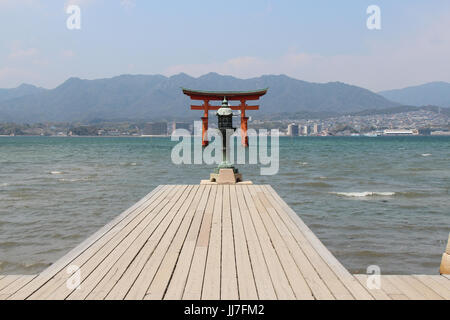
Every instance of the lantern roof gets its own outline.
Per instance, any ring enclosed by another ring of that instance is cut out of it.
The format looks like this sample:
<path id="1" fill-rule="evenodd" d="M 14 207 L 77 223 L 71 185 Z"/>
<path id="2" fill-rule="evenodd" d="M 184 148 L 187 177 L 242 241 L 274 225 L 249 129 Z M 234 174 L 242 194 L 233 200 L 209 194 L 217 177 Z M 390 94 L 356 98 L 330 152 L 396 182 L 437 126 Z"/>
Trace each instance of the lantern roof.
<path id="1" fill-rule="evenodd" d="M 227 99 L 225 96 L 221 107 L 217 112 L 217 115 L 222 116 L 228 116 L 232 114 L 232 109 L 231 109 Z"/>

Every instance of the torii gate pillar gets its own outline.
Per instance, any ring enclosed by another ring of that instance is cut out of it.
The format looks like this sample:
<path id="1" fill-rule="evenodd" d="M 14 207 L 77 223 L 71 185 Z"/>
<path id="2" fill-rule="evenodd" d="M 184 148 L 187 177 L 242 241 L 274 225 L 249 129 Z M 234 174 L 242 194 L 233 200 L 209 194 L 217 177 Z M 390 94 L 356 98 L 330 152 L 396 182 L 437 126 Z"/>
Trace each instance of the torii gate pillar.
<path id="1" fill-rule="evenodd" d="M 193 100 L 199 100 L 205 103 L 202 105 L 191 105 L 191 110 L 200 110 L 204 111 L 204 115 L 202 118 L 202 146 L 207 146 L 208 144 L 207 134 L 208 126 L 208 113 L 212 110 L 217 110 L 221 107 L 218 105 L 211 105 L 209 101 L 221 101 L 225 98 L 229 101 L 240 101 L 240 105 L 236 106 L 231 106 L 231 110 L 237 110 L 241 112 L 241 142 L 244 147 L 248 147 L 249 145 L 247 132 L 248 130 L 248 122 L 249 118 L 245 115 L 247 110 L 259 110 L 259 105 L 248 105 L 245 103 L 249 100 L 259 100 L 259 98 L 267 93 L 267 89 L 252 91 L 202 91 L 186 89 L 183 88 L 183 93 L 189 96 Z"/>
<path id="2" fill-rule="evenodd" d="M 208 123 L 208 116 L 205 116 L 201 118 L 202 120 L 202 146 L 204 147 L 208 146 L 209 142 L 207 137 Z"/>

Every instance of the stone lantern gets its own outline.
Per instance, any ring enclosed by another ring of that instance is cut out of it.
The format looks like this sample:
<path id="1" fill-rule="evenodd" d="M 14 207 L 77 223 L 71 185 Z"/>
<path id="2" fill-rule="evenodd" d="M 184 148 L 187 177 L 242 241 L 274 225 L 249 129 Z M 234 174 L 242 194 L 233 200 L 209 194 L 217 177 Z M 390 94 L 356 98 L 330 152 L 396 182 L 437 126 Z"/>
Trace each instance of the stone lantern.
<path id="1" fill-rule="evenodd" d="M 229 139 L 236 129 L 233 126 L 233 113 L 231 108 L 228 102 L 226 97 L 224 97 L 221 108 L 220 107 L 216 114 L 218 118 L 218 128 L 221 133 L 222 137 L 222 161 L 214 173 L 211 174 L 210 181 L 211 182 L 222 184 L 234 184 L 242 181 L 242 176 L 229 160 Z"/>
<path id="2" fill-rule="evenodd" d="M 222 137 L 222 162 L 217 169 L 220 169 L 230 168 L 234 169 L 233 165 L 229 162 L 229 154 L 228 145 L 229 136 L 236 130 L 233 126 L 232 120 L 233 114 L 229 104 L 225 96 L 221 107 L 216 114 L 218 118 L 218 128 L 221 133 Z"/>

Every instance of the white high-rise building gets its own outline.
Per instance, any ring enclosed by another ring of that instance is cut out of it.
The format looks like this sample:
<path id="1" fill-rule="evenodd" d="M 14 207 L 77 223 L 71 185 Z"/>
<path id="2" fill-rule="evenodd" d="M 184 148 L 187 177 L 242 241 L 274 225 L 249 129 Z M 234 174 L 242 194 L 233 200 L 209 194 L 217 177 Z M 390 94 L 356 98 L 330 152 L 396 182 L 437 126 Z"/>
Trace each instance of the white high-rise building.
<path id="1" fill-rule="evenodd" d="M 308 126 L 304 125 L 305 126 L 300 126 L 300 131 L 301 135 L 305 135 L 304 136 L 308 135 Z"/>

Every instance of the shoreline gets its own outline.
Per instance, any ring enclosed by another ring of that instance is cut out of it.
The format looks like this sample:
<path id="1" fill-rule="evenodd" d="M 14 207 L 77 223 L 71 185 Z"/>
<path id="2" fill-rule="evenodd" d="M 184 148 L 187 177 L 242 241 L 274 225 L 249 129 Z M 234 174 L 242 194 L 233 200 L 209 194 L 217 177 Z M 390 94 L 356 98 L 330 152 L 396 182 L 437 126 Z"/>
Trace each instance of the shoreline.
<path id="1" fill-rule="evenodd" d="M 63 136 L 53 135 L 49 136 L 35 135 L 16 135 L 12 136 L 8 135 L 0 135 L 0 138 L 28 137 L 41 138 L 171 138 L 171 135 L 150 135 L 128 136 L 123 135 L 119 136 L 113 136 L 115 135 L 108 136 L 102 135 L 104 136 Z M 326 138 L 335 137 L 358 138 L 371 138 L 396 137 L 450 137 L 450 134 L 446 135 L 391 135 L 371 136 L 361 135 L 357 136 L 351 135 L 338 135 L 316 136 L 310 135 L 312 136 L 294 136 L 280 135 L 279 138 Z"/>

